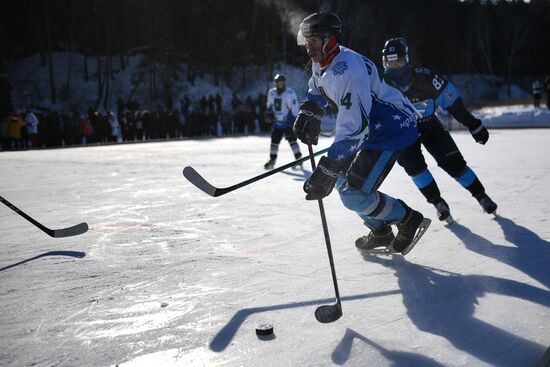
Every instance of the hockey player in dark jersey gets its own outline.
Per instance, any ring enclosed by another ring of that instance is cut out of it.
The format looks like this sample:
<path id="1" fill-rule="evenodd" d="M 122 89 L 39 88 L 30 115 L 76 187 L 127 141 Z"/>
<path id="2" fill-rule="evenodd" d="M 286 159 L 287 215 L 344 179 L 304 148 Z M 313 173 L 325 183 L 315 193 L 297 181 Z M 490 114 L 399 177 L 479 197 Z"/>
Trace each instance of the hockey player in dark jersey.
<path id="1" fill-rule="evenodd" d="M 425 68 L 413 67 L 409 62 L 407 44 L 403 38 L 392 38 L 386 42 L 382 51 L 382 58 L 385 76 L 396 84 L 411 101 L 423 116 L 417 123 L 420 134 L 419 140 L 414 144 L 406 148 L 400 156 L 398 162 L 406 171 L 428 202 L 434 205 L 437 211 L 439 219 L 451 223 L 452 219 L 448 204 L 442 197 L 436 182 L 428 169 L 421 148 L 422 144 L 434 158 L 440 167 L 471 193 L 477 200 L 486 213 L 496 213 L 497 206 L 489 197 L 480 181 L 472 169 L 468 165 L 448 131 L 444 129 L 440 121 L 434 113 L 439 106 L 449 112 L 455 119 L 468 128 L 476 142 L 484 144 L 488 141 L 489 133 L 480 120 L 475 117 L 466 109 L 460 96 L 453 84 Z"/>

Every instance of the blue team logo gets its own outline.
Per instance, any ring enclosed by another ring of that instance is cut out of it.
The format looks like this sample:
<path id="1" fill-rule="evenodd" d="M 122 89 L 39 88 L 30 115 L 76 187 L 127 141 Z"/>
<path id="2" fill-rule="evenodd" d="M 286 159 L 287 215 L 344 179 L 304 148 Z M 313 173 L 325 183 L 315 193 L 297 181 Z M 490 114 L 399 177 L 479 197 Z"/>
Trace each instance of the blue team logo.
<path id="1" fill-rule="evenodd" d="M 343 75 L 348 68 L 347 62 L 345 61 L 341 61 L 337 63 L 332 67 L 333 74 L 335 75 Z"/>

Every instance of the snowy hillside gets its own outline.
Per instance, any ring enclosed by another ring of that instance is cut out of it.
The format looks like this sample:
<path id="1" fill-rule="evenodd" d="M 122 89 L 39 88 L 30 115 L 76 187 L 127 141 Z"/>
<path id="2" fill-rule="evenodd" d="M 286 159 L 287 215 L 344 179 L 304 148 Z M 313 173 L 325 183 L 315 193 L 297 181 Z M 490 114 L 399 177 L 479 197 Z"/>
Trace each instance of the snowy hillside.
<path id="1" fill-rule="evenodd" d="M 48 68 L 42 64 L 39 54 L 23 59 L 13 61 L 7 65 L 7 74 L 14 87 L 14 103 L 17 108 L 27 108 L 30 103 L 46 108 L 56 109 L 61 111 L 70 110 L 72 106 L 77 105 L 85 111 L 89 105 L 94 105 L 98 96 L 97 75 L 97 61 L 92 58 L 88 58 L 88 81 L 84 76 L 84 56 L 76 53 L 53 52 L 54 76 L 60 100 L 55 106 L 51 104 Z M 245 70 L 237 70 L 229 79 L 227 84 L 222 81 L 216 87 L 214 76 L 208 73 L 197 75 L 192 84 L 187 78 L 187 66 L 181 63 L 175 76 L 170 75 L 171 92 L 176 106 L 186 94 L 195 103 L 203 96 L 214 95 L 218 93 L 222 96 L 225 109 L 229 108 L 231 99 L 234 92 L 241 98 L 251 97 L 255 99 L 260 92 L 265 94 L 269 88 L 273 88 L 272 75 L 267 75 L 267 67 L 251 67 Z M 160 88 L 158 100 L 151 100 L 149 92 L 149 81 L 146 76 L 139 84 L 140 63 L 145 59 L 141 55 L 129 56 L 129 63 L 123 68 L 118 58 L 113 58 L 113 75 L 108 106 L 112 109 L 116 109 L 116 102 L 119 97 L 126 101 L 137 84 L 136 90 L 132 98 L 138 101 L 142 108 L 153 109 L 159 105 L 165 107 L 165 96 L 164 89 Z M 283 64 L 280 68 L 275 68 L 274 73 L 280 72 L 286 75 L 289 87 L 294 88 L 300 98 L 305 98 L 308 77 L 304 69 Z M 158 75 L 166 75 L 165 66 L 157 63 Z M 104 109 L 102 103 L 100 110 Z M 67 85 L 72 86 L 68 90 Z"/>
<path id="2" fill-rule="evenodd" d="M 92 58 L 88 58 L 88 79 L 84 79 L 84 56 L 78 53 L 54 52 L 52 56 L 54 68 L 53 74 L 61 101 L 54 106 L 50 102 L 49 76 L 47 66 L 43 65 L 39 54 L 24 59 L 14 60 L 7 65 L 7 73 L 14 86 L 14 102 L 18 108 L 27 108 L 29 104 L 60 110 L 69 110 L 76 104 L 83 110 L 87 110 L 87 106 L 95 104 L 97 97 L 97 61 Z M 253 99 L 260 93 L 266 93 L 273 85 L 271 79 L 275 73 L 283 73 L 287 78 L 289 87 L 295 90 L 300 100 L 305 97 L 309 75 L 303 68 L 284 64 L 274 67 L 271 74 L 266 66 L 252 66 L 246 69 L 237 69 L 229 75 L 226 83 L 222 80 L 217 86 L 213 75 L 206 73 L 198 75 L 192 83 L 187 80 L 187 65 L 181 63 L 175 76 L 167 73 L 163 64 L 156 64 L 159 75 L 169 74 L 171 87 L 170 91 L 176 104 L 186 95 L 195 103 L 203 96 L 214 95 L 218 93 L 222 96 L 225 109 L 229 108 L 233 92 L 243 99 L 250 95 Z M 165 91 L 159 91 L 159 99 L 151 101 L 149 93 L 149 80 L 145 77 L 139 84 L 140 64 L 145 61 L 143 55 L 135 55 L 128 58 L 128 64 L 123 68 L 119 58 L 113 58 L 113 77 L 109 94 L 109 105 L 111 109 L 116 109 L 116 101 L 119 97 L 126 101 L 137 84 L 133 99 L 138 100 L 143 108 L 154 109 L 159 105 L 164 106 Z M 466 103 L 488 100 L 529 99 L 529 93 L 514 85 L 507 84 L 502 78 L 485 75 L 450 75 L 448 79 L 456 85 Z M 159 84 L 164 82 L 160 76 Z"/>

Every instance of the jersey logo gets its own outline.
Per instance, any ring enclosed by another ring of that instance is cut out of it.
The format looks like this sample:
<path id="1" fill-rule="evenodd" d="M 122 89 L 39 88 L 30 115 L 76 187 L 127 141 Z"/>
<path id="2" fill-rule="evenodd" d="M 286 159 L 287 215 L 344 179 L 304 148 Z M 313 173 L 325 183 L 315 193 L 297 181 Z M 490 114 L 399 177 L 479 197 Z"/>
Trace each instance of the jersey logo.
<path id="1" fill-rule="evenodd" d="M 279 98 L 275 98 L 273 104 L 275 112 L 276 111 L 281 111 L 282 109 L 282 100 Z"/>
<path id="2" fill-rule="evenodd" d="M 335 75 L 343 75 L 348 68 L 347 62 L 345 61 L 341 61 L 337 63 L 332 67 L 333 74 Z"/>

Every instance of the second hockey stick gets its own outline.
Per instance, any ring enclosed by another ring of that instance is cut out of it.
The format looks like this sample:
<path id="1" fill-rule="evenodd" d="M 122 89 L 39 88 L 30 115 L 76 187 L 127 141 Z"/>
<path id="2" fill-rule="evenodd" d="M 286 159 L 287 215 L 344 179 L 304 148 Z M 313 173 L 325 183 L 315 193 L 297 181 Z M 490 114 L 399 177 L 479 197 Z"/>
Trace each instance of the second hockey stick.
<path id="1" fill-rule="evenodd" d="M 50 236 L 56 238 L 66 237 L 79 235 L 88 231 L 88 227 L 87 223 L 81 223 L 77 225 L 71 227 L 60 229 L 50 229 L 40 223 L 25 213 L 5 199 L 0 196 L 0 201 L 21 216 Z"/>
<path id="2" fill-rule="evenodd" d="M 326 245 L 331 271 L 335 293 L 336 303 L 333 305 L 323 305 L 317 308 L 315 312 L 315 316 L 318 321 L 322 323 L 329 323 L 337 320 L 343 315 L 335 268 L 327 222 L 322 199 L 319 199 L 318 202 L 322 224 Z M 308 147 L 310 154 L 310 159 L 313 170 L 317 169 L 311 144 L 308 142 Z"/>
<path id="3" fill-rule="evenodd" d="M 303 157 L 297 160 L 276 168 L 272 170 L 234 185 L 222 188 L 216 187 L 211 184 L 198 173 L 195 169 L 190 166 L 185 167 L 183 171 L 184 177 L 196 187 L 210 196 L 215 197 L 220 196 L 238 189 L 253 183 L 301 163 L 302 163 L 310 159 L 310 157 L 320 155 L 328 151 L 328 147 L 313 154 L 311 150 L 310 156 Z"/>

